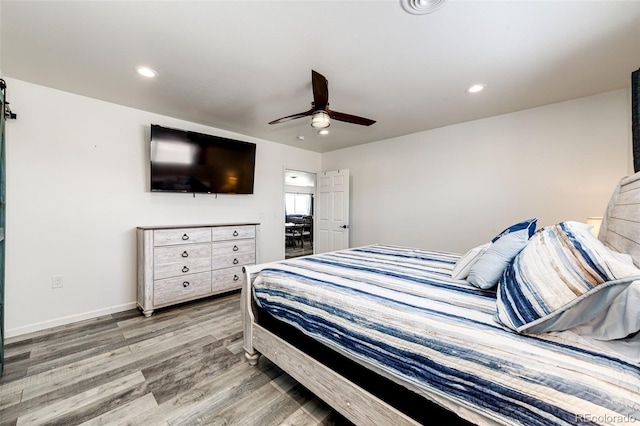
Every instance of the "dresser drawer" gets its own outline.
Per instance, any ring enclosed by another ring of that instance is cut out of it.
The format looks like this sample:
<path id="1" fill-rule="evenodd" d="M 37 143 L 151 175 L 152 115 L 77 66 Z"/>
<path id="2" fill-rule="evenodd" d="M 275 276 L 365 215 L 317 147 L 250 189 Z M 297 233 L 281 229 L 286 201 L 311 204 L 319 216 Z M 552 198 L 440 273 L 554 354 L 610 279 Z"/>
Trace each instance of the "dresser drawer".
<path id="1" fill-rule="evenodd" d="M 255 252 L 255 239 L 244 239 L 246 240 L 226 241 L 220 241 L 212 243 L 212 254 L 214 257 L 216 256 L 228 254 L 252 253 Z"/>
<path id="2" fill-rule="evenodd" d="M 189 245 L 163 247 L 157 248 L 154 252 L 154 265 L 153 267 L 155 280 L 172 277 L 176 277 L 188 274 L 192 274 L 211 270 L 211 244 L 191 244 Z"/>
<path id="3" fill-rule="evenodd" d="M 211 241 L 211 228 L 181 228 L 177 229 L 170 229 L 154 230 L 154 246 L 163 246 L 183 244 L 202 243 Z"/>
<path id="4" fill-rule="evenodd" d="M 183 277 L 159 280 L 154 282 L 154 305 L 158 306 L 188 300 L 206 295 L 211 292 L 211 272 L 205 272 L 203 273 L 186 275 Z"/>
<path id="5" fill-rule="evenodd" d="M 215 293 L 233 290 L 241 288 L 243 276 L 243 266 L 235 266 L 237 267 L 226 268 L 212 271 L 212 291 Z"/>
<path id="6" fill-rule="evenodd" d="M 211 270 L 212 268 L 211 258 L 206 259 L 193 259 L 183 262 L 176 262 L 163 264 L 154 266 L 154 280 L 172 277 L 177 277 Z"/>
<path id="7" fill-rule="evenodd" d="M 179 262 L 202 258 L 210 258 L 212 253 L 210 243 L 206 244 L 193 244 L 185 245 L 160 247 L 155 249 L 153 255 L 155 265 L 175 262 Z"/>
<path id="8" fill-rule="evenodd" d="M 250 253 L 242 253 L 227 255 L 212 256 L 212 268 L 213 270 L 238 266 L 248 265 L 255 264 L 255 253 L 254 252 Z"/>
<path id="9" fill-rule="evenodd" d="M 255 225 L 245 225 L 243 226 L 228 226 L 216 227 L 212 228 L 212 240 L 214 241 L 233 240 L 238 239 L 255 238 Z"/>

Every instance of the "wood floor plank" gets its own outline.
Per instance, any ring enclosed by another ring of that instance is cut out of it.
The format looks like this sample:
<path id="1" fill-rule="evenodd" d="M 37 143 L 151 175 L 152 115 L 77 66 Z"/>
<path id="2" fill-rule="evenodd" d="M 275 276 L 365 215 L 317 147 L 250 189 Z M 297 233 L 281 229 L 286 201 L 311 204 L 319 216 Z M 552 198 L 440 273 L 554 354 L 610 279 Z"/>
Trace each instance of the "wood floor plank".
<path id="1" fill-rule="evenodd" d="M 321 423 L 328 417 L 332 410 L 326 403 L 315 398 L 313 398 L 306 403 L 288 417 L 282 421 L 281 426 L 291 426 L 305 424 L 311 424 L 316 425 Z"/>
<path id="2" fill-rule="evenodd" d="M 22 395 L 22 391 L 19 391 L 12 394 L 7 394 L 3 395 L 0 399 L 0 411 L 1 411 L 11 406 L 15 405 L 19 403 Z M 1 417 L 0 420 L 2 420 Z"/>
<path id="3" fill-rule="evenodd" d="M 250 366 L 244 357 L 240 313 L 240 295 L 236 292 L 164 309 L 159 309 L 148 319 L 136 309 L 7 339 L 5 349 L 5 372 L 0 379 L 0 426 L 31 424 L 85 425 L 91 426 L 108 424 L 154 426 L 210 424 L 217 421 L 226 424 L 272 426 L 283 424 L 301 426 L 318 426 L 351 425 L 346 420 L 319 400 L 266 358 L 261 359 L 257 366 Z"/>
<path id="4" fill-rule="evenodd" d="M 109 398 L 109 394 L 116 393 L 120 390 L 130 388 L 145 381 L 145 377 L 139 372 L 121 378 L 114 382 L 102 385 L 45 407 L 18 418 L 17 426 L 36 425 L 48 424 L 58 417 L 89 404 L 93 403 L 95 400 Z"/>
<path id="5" fill-rule="evenodd" d="M 169 424 L 200 424 L 199 416 L 208 410 L 215 409 L 216 405 L 222 403 L 226 397 L 225 390 L 230 391 L 236 386 L 242 386 L 243 381 L 251 380 L 262 375 L 259 370 L 250 368 L 244 363 L 239 363 L 229 368 L 226 372 L 202 381 L 190 389 L 160 404 L 156 410 L 146 415 L 139 416 L 132 420 L 129 424 L 143 426 L 149 424 L 158 424 L 162 422 Z"/>
<path id="6" fill-rule="evenodd" d="M 158 405 L 152 393 L 148 393 L 143 396 L 118 407 L 99 416 L 93 418 L 80 424 L 82 426 L 99 426 L 112 424 L 113 425 L 121 425 L 126 424 L 133 418 L 140 415 L 144 415 L 157 407 Z"/>
<path id="7" fill-rule="evenodd" d="M 160 351 L 167 350 L 181 346 L 209 334 L 208 331 L 202 329 L 199 324 L 190 324 L 192 325 L 167 333 L 129 345 L 131 352 L 135 354 L 147 353 L 150 351 Z"/>
<path id="8" fill-rule="evenodd" d="M 90 333 L 100 328 L 106 323 L 108 327 L 113 321 L 112 315 L 106 315 L 88 319 L 56 327 L 18 336 L 7 338 L 5 342 L 5 347 L 9 350 L 15 347 L 19 347 L 24 345 L 28 345 L 32 347 L 36 347 L 41 345 L 45 345 L 49 342 L 56 341 L 61 341 L 67 337 L 76 338 L 82 335 L 83 331 Z"/>
<path id="9" fill-rule="evenodd" d="M 24 387 L 23 394 L 23 400 L 33 398 L 56 390 L 71 383 L 76 383 L 84 379 L 98 374 L 101 371 L 96 369 L 96 365 L 100 365 L 102 371 L 110 371 L 130 362 L 134 355 L 130 349 L 126 347 L 114 351 L 102 354 L 65 365 L 60 368 L 46 371 L 32 376 L 28 376 L 25 380 L 28 384 Z"/>
<path id="10" fill-rule="evenodd" d="M 70 364 L 97 356 L 104 352 L 104 347 L 120 348 L 125 345 L 118 344 L 124 342 L 125 340 L 121 333 L 117 331 L 106 336 L 100 336 L 93 341 L 89 340 L 77 345 L 59 347 L 57 351 L 37 352 L 32 354 L 29 361 L 29 367 L 27 370 L 27 375 L 34 375 L 55 369 Z"/>
<path id="11" fill-rule="evenodd" d="M 206 389 L 206 393 L 202 394 L 198 392 L 205 390 L 199 386 L 193 389 L 196 393 L 190 393 L 197 397 L 197 402 L 187 409 L 170 415 L 167 420 L 170 425 L 210 424 L 209 419 L 246 396 L 250 395 L 273 379 L 274 374 L 278 376 L 282 374 L 282 370 L 271 364 L 267 365 L 260 369 L 254 368 L 245 363 L 241 363 L 238 370 L 234 369 L 221 375 Z M 253 404 L 246 409 L 253 410 Z"/>
<path id="12" fill-rule="evenodd" d="M 160 332 L 166 332 L 167 330 L 179 328 L 184 326 L 184 324 L 190 320 L 187 315 L 166 316 L 157 316 L 149 318 L 135 318 L 124 321 L 117 322 L 117 326 L 119 330 L 126 339 L 131 339 L 141 335 L 151 336 L 156 335 Z"/>
<path id="13" fill-rule="evenodd" d="M 223 347 L 215 348 L 216 344 L 203 346 L 201 351 L 192 351 L 142 370 L 149 384 L 149 388 L 154 394 L 159 404 L 171 399 L 176 395 L 180 395 L 202 382 L 215 379 L 220 373 L 227 370 L 232 366 L 241 362 L 241 358 L 231 353 Z"/>
<path id="14" fill-rule="evenodd" d="M 252 392 L 251 395 L 237 401 L 233 404 L 218 412 L 213 416 L 206 419 L 207 425 L 214 426 L 259 426 L 263 424 L 279 424 L 279 422 L 274 422 L 274 417 L 282 416 L 285 418 L 298 409 L 300 405 L 296 403 L 269 383 L 266 384 Z M 247 407 L 251 406 L 251 410 L 247 414 Z"/>
<path id="15" fill-rule="evenodd" d="M 58 356 L 84 349 L 93 345 L 100 344 L 104 340 L 107 342 L 114 337 L 122 339 L 122 335 L 114 322 L 104 319 L 99 324 L 91 323 L 82 329 L 75 329 L 72 334 L 67 333 L 63 336 L 61 332 L 56 338 L 43 340 L 37 345 L 32 348 L 30 358 L 46 360 Z"/>

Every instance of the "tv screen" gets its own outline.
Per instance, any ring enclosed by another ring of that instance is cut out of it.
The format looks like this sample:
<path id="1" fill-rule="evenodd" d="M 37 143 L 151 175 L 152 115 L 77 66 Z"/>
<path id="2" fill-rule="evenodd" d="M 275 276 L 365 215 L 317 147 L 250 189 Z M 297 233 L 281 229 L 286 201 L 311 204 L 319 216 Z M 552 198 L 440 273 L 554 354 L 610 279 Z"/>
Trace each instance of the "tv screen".
<path id="1" fill-rule="evenodd" d="M 163 127 L 158 125 L 151 125 L 151 141 L 150 146 L 151 156 L 151 191 L 160 191 L 194 193 L 237 194 L 253 194 L 256 144 L 199 133 Z"/>

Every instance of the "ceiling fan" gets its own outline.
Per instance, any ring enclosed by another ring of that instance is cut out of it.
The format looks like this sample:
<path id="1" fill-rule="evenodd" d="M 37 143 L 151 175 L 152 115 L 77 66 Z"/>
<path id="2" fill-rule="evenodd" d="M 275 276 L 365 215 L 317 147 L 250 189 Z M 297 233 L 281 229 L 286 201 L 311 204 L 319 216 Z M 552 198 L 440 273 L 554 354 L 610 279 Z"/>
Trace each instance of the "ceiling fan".
<path id="1" fill-rule="evenodd" d="M 322 131 L 329 127 L 331 119 L 359 125 L 370 126 L 377 121 L 369 119 L 339 112 L 329 109 L 328 94 L 328 82 L 326 78 L 316 71 L 312 70 L 312 81 L 313 97 L 312 108 L 307 111 L 280 118 L 273 121 L 269 122 L 270 125 L 308 116 L 312 117 L 311 122 L 311 126 Z"/>

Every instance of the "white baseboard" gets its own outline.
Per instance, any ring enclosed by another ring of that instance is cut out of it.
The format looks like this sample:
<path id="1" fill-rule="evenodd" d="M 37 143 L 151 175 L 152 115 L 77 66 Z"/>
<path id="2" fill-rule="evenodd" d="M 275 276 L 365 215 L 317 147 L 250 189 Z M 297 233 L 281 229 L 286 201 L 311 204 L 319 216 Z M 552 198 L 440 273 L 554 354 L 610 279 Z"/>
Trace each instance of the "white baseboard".
<path id="1" fill-rule="evenodd" d="M 124 311 L 134 309 L 136 308 L 136 301 L 128 303 L 98 310 L 77 314 L 55 319 L 32 324 L 5 330 L 5 338 L 9 339 L 10 338 L 55 327 L 69 324 L 89 319 Z"/>

